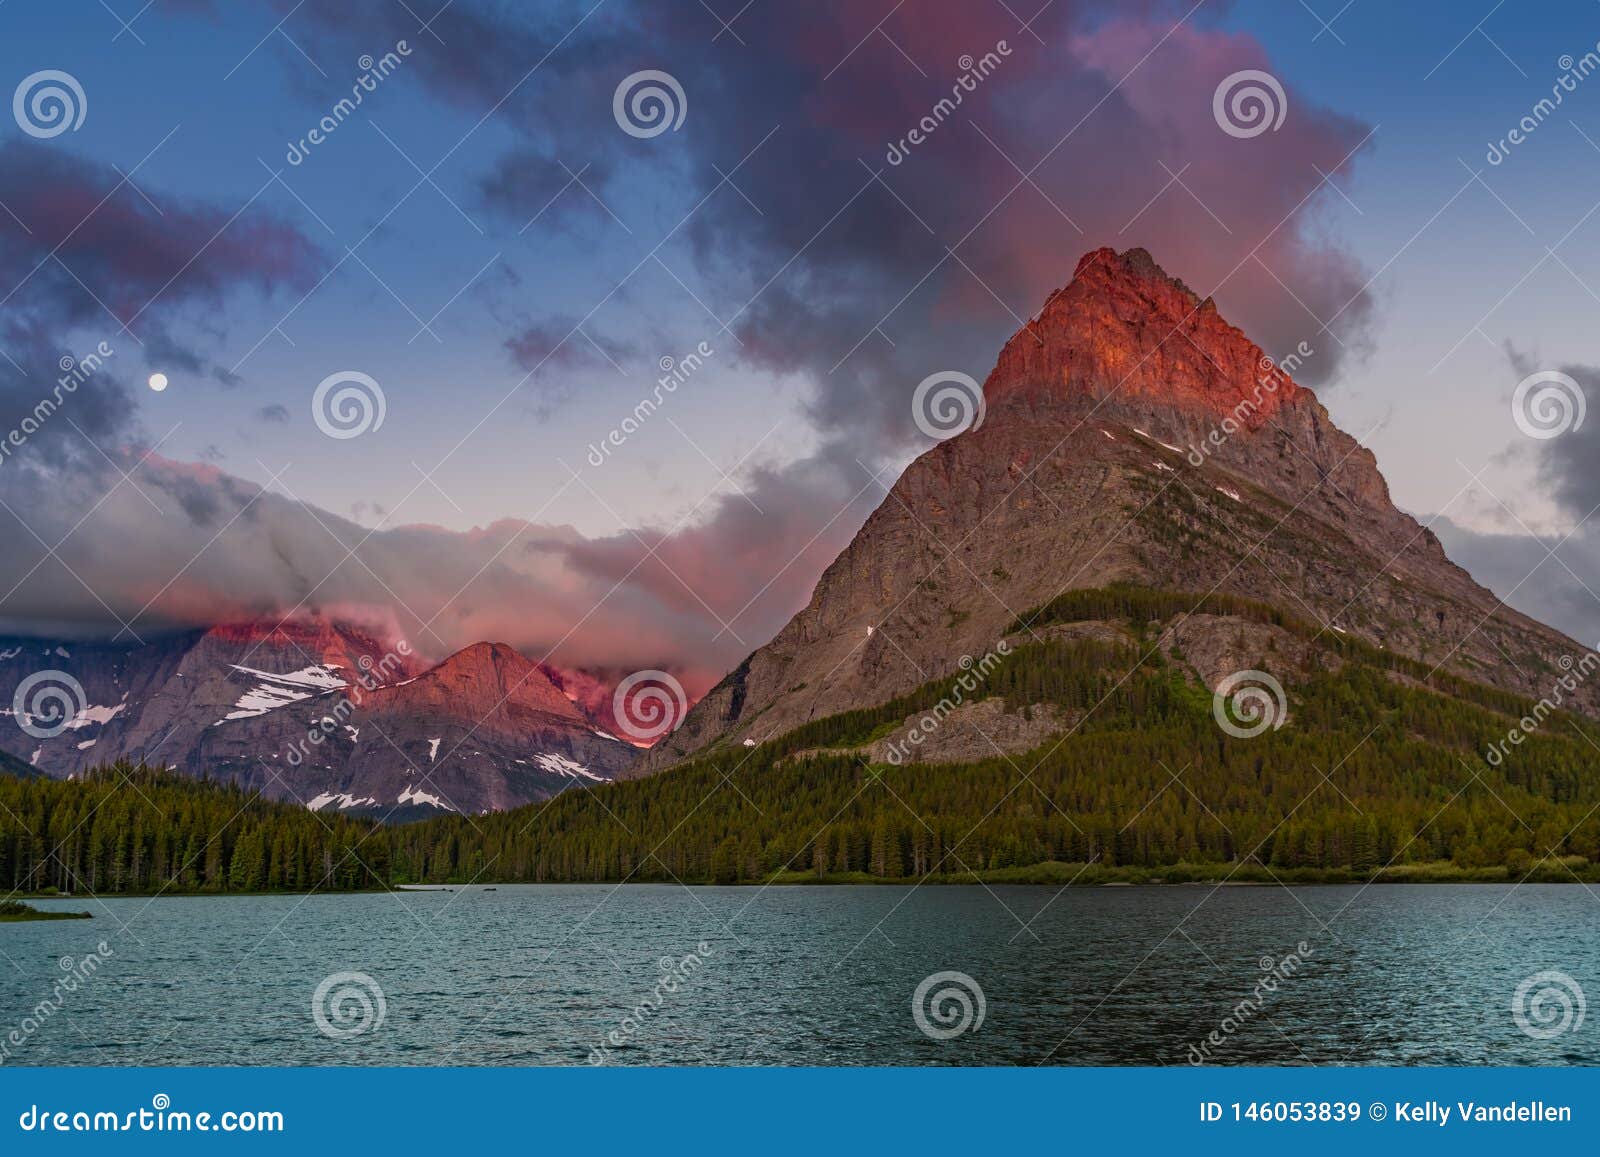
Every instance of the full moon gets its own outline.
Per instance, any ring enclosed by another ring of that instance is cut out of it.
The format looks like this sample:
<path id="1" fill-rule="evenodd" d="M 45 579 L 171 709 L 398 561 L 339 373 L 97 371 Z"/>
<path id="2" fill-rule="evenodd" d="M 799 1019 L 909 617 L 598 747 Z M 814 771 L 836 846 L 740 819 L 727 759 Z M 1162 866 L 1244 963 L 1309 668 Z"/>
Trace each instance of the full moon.
<path id="1" fill-rule="evenodd" d="M 164 391 L 168 385 L 168 379 L 165 374 L 157 372 L 150 375 L 148 381 L 148 385 L 151 390 L 158 392 Z"/>

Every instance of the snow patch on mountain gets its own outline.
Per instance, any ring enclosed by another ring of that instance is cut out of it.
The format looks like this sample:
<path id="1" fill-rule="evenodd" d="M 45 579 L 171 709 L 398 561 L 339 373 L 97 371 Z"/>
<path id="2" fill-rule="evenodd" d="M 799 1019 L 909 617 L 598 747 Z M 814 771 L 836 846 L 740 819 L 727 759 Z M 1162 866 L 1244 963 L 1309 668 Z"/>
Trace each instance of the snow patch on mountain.
<path id="1" fill-rule="evenodd" d="M 309 810 L 320 811 L 332 803 L 337 803 L 340 810 L 358 806 L 377 806 L 377 799 L 370 797 L 356 798 L 352 794 L 327 791 L 320 794 L 308 801 L 306 805 Z"/>
<path id="2" fill-rule="evenodd" d="M 235 704 L 235 710 L 226 715 L 218 724 L 233 720 L 255 717 L 281 706 L 344 687 L 348 685 L 339 668 L 326 664 L 316 664 L 288 673 L 270 672 L 230 663 L 234 670 L 258 679 L 255 686 L 240 697 Z"/>
<path id="3" fill-rule="evenodd" d="M 593 773 L 586 767 L 567 757 L 552 753 L 534 755 L 534 762 L 546 771 L 569 778 L 586 778 L 596 782 L 609 782 L 609 777 Z"/>
<path id="4" fill-rule="evenodd" d="M 104 725 L 125 709 L 126 704 L 122 703 L 115 706 L 90 705 L 79 710 L 67 724 L 67 728 L 76 730 L 94 724 Z"/>
<path id="5" fill-rule="evenodd" d="M 426 804 L 446 810 L 453 811 L 457 810 L 438 796 L 424 791 L 417 787 L 408 786 L 398 796 L 397 803 L 402 804 L 409 803 Z"/>

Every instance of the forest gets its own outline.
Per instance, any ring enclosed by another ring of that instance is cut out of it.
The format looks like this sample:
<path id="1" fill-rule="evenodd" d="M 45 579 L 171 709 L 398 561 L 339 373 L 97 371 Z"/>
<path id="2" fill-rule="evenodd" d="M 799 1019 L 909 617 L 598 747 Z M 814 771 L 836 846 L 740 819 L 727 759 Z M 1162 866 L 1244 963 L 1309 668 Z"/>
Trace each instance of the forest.
<path id="1" fill-rule="evenodd" d="M 1234 738 L 1215 725 L 1212 696 L 1177 656 L 1153 644 L 1181 595 L 1113 588 L 1073 594 L 1022 617 L 1033 629 L 1078 618 L 1127 623 L 1129 643 L 1050 639 L 1014 647 L 983 687 L 1019 713 L 1052 704 L 1077 725 L 1032 751 L 956 765 L 869 763 L 860 749 L 931 708 L 950 690 L 947 677 L 883 705 L 822 718 L 756 747 L 721 747 L 659 775 L 568 792 L 512 811 L 393 825 L 253 798 L 235 787 L 129 766 L 108 767 L 79 781 L 0 777 L 0 886 L 12 891 L 225 892 L 386 887 L 404 883 L 664 881 L 734 883 L 820 881 L 1059 881 L 1257 879 L 1600 879 L 1600 776 L 1589 721 L 1557 712 L 1497 767 L 1483 757 L 1532 704 L 1342 636 L 1322 636 L 1318 664 L 1289 684 L 1289 722 L 1253 738 Z M 1206 611 L 1274 625 L 1310 639 L 1314 629 L 1263 605 L 1229 599 Z"/>
<path id="2" fill-rule="evenodd" d="M 344 890 L 387 886 L 393 877 L 386 857 L 390 846 L 376 823 L 314 813 L 299 805 L 268 801 L 233 784 L 187 778 L 169 771 L 120 764 L 99 768 L 75 780 L 0 776 L 0 888 L 11 894 L 89 893 L 93 894 Z"/>

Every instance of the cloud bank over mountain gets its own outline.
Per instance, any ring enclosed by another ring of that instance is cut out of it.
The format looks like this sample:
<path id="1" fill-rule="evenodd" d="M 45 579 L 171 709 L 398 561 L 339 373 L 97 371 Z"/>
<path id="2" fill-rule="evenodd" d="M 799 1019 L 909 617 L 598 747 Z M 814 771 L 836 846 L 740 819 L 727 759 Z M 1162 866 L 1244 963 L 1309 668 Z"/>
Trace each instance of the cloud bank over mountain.
<path id="1" fill-rule="evenodd" d="M 13 625 L 112 635 L 317 607 L 393 617 L 418 648 L 435 654 L 486 637 L 578 667 L 670 666 L 701 688 L 780 628 L 883 493 L 883 481 L 925 444 L 911 424 L 910 392 L 928 373 L 955 368 L 982 378 L 1003 338 L 1102 241 L 1144 245 L 1274 351 L 1311 344 L 1300 378 L 1331 383 L 1347 350 L 1359 349 L 1371 306 L 1364 269 L 1315 228 L 1327 180 L 1346 181 L 1369 139 L 1368 126 L 1312 104 L 1291 82 L 1281 129 L 1248 141 L 1221 131 L 1210 98 L 1223 76 L 1271 65 L 1259 42 L 1196 20 L 1187 4 L 1057 2 L 1027 25 L 985 6 L 944 6 L 936 20 L 909 7 L 881 24 L 850 2 L 759 7 L 721 30 L 708 13 L 637 3 L 546 5 L 537 11 L 458 0 L 421 30 L 404 5 L 373 0 L 300 12 L 294 29 L 313 58 L 342 61 L 405 38 L 412 49 L 398 78 L 448 115 L 468 115 L 472 146 L 494 140 L 496 157 L 476 164 L 474 214 L 522 244 L 607 224 L 612 204 L 690 246 L 694 268 L 681 270 L 710 314 L 704 325 L 748 392 L 799 383 L 806 429 L 782 440 L 820 449 L 740 469 L 739 493 L 708 500 L 687 524 L 592 533 L 519 519 L 546 497 L 503 489 L 504 520 L 475 529 L 359 524 L 299 502 L 291 474 L 265 492 L 213 466 L 143 456 L 160 438 L 140 422 L 137 385 L 111 361 L 0 473 L 0 514 L 16 547 L 0 566 L 5 615 Z M 32 275 L 7 310 L 3 344 L 24 370 L 0 397 L 5 415 L 20 422 L 80 335 L 107 330 L 229 389 L 241 380 L 201 349 L 227 346 L 227 317 L 257 297 L 294 301 L 337 263 L 337 246 L 264 208 L 153 189 L 157 210 L 110 165 L 35 142 L 8 142 L 0 158 L 0 196 L 33 231 L 0 230 L 0 254 Z M 527 322 L 504 334 L 498 353 L 515 371 L 611 372 L 605 361 L 658 343 L 612 326 L 575 336 L 585 302 Z M 618 130 L 611 98 L 623 76 L 668 62 L 690 101 L 683 131 L 644 141 Z M 305 402 L 253 396 L 244 411 L 257 428 L 283 425 Z M 327 107 L 321 85 L 287 54 L 308 109 Z M 932 116 L 938 128 L 893 161 L 889 149 Z M 354 505 L 382 512 L 395 502 L 352 481 Z M 507 276 L 491 290 L 509 314 L 521 281 Z M 311 434 L 307 455 L 321 460 L 340 448 Z M 176 18 L 214 20 L 217 9 L 198 4 Z M 97 302 L 86 285 L 117 287 Z"/>

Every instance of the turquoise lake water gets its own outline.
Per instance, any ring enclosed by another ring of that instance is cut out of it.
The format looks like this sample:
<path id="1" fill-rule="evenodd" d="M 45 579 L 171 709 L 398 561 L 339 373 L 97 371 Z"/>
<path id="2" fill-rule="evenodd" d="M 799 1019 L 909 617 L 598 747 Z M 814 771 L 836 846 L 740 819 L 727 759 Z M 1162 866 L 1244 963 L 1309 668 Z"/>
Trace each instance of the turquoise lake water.
<path id="1" fill-rule="evenodd" d="M 345 1064 L 458 1065 L 609 1064 L 868 1065 L 1188 1064 L 1196 1055 L 1216 1064 L 1600 1064 L 1600 1008 L 1588 1016 L 1587 995 L 1600 996 L 1600 896 L 1577 884 L 1277 887 L 840 887 L 688 888 L 668 886 L 508 886 L 391 894 L 38 901 L 39 906 L 94 911 L 96 920 L 0 924 L 0 1036 L 7 1064 Z M 102 940 L 109 951 L 73 992 L 60 990 Z M 912 1002 L 920 984 L 927 990 L 919 1023 Z"/>

